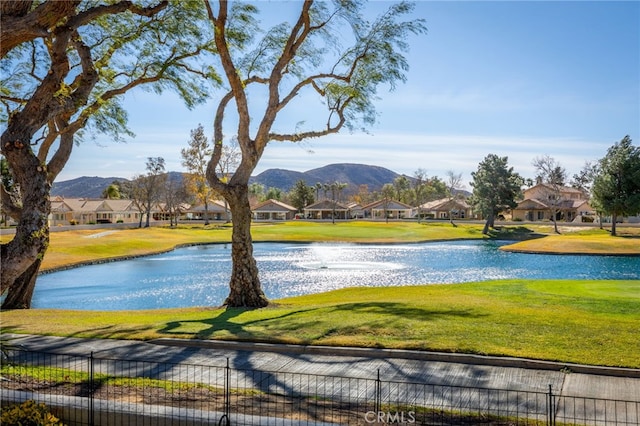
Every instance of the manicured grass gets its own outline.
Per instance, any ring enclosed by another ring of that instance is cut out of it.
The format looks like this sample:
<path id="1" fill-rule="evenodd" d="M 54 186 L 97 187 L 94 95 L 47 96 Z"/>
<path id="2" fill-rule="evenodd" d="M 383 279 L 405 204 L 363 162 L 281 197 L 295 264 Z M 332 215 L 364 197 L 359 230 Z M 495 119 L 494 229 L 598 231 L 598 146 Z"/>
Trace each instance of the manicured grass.
<path id="1" fill-rule="evenodd" d="M 384 243 L 463 239 L 483 238 L 481 225 L 473 224 L 460 224 L 455 227 L 448 223 L 440 222 L 428 222 L 424 223 L 395 221 L 386 222 L 359 221 L 330 223 L 326 222 L 313 222 L 290 221 L 286 222 L 254 225 L 252 231 L 255 241 L 282 241 L 315 242 L 330 241 L 353 242 L 369 242 Z"/>
<path id="2" fill-rule="evenodd" d="M 197 227 L 182 227 L 174 229 L 162 227 L 157 227 L 137 229 L 111 230 L 104 229 L 57 232 L 52 232 L 50 246 L 43 261 L 42 270 L 105 259 L 143 255 L 171 250 L 177 246 L 187 244 L 202 244 L 220 242 L 227 242 L 231 240 L 231 227 Z"/>
<path id="3" fill-rule="evenodd" d="M 617 237 L 612 237 L 607 229 L 589 228 L 585 229 L 561 227 L 562 235 L 549 235 L 542 238 L 524 241 L 504 247 L 504 250 L 528 252 L 549 253 L 612 255 L 612 254 L 633 255 L 640 255 L 640 228 L 623 228 Z"/>
<path id="4" fill-rule="evenodd" d="M 147 339 L 163 337 L 242 340 L 299 344 L 400 348 L 510 356 L 588 364 L 640 368 L 640 281 L 510 280 L 448 285 L 436 285 L 378 288 L 349 288 L 321 294 L 277 300 L 268 308 L 257 310 L 202 308 L 115 312 L 36 310 L 3 312 L 3 332 L 10 332 L 108 338 Z"/>

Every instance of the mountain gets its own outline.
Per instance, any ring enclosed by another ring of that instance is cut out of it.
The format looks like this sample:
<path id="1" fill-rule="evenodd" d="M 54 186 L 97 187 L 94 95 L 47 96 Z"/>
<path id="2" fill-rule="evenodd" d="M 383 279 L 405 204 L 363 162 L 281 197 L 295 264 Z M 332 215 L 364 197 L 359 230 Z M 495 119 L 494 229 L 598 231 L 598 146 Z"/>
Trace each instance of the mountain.
<path id="1" fill-rule="evenodd" d="M 313 186 L 317 183 L 326 183 L 339 182 L 349 184 L 344 193 L 356 193 L 359 185 L 367 185 L 370 191 L 379 190 L 385 183 L 392 183 L 394 179 L 401 175 L 383 167 L 359 164 L 345 163 L 329 165 L 304 172 L 300 172 L 282 169 L 269 169 L 251 178 L 249 183 L 258 183 L 263 185 L 267 188 L 271 187 L 280 189 L 286 192 L 290 190 L 298 180 L 304 180 L 308 186 Z M 114 180 L 127 181 L 127 179 L 115 177 L 104 178 L 100 177 L 84 177 L 53 183 L 51 196 L 61 196 L 69 198 L 100 198 L 103 192 Z M 178 172 L 169 172 L 172 179 L 181 178 L 182 174 Z"/>
<path id="2" fill-rule="evenodd" d="M 401 175 L 383 167 L 359 164 L 345 163 L 333 164 L 303 172 L 299 172 L 280 169 L 269 169 L 252 178 L 251 182 L 259 183 L 267 187 L 281 188 L 284 192 L 290 190 L 298 180 L 304 180 L 308 186 L 313 186 L 317 183 L 329 183 L 336 182 L 347 183 L 349 192 L 355 192 L 359 185 L 367 185 L 370 191 L 379 190 L 385 183 L 392 183 L 394 179 Z"/>
<path id="3" fill-rule="evenodd" d="M 104 190 L 115 180 L 122 181 L 126 181 L 126 179 L 115 177 L 90 177 L 84 176 L 75 179 L 53 183 L 51 190 L 51 196 L 60 196 L 70 198 L 101 198 Z"/>
<path id="4" fill-rule="evenodd" d="M 250 179 L 250 183 L 258 183 L 264 185 L 265 189 L 270 187 L 277 188 L 287 191 L 299 180 L 301 179 L 308 183 L 308 178 L 304 172 L 300 172 L 282 169 L 269 169 L 256 176 L 252 176 Z"/>

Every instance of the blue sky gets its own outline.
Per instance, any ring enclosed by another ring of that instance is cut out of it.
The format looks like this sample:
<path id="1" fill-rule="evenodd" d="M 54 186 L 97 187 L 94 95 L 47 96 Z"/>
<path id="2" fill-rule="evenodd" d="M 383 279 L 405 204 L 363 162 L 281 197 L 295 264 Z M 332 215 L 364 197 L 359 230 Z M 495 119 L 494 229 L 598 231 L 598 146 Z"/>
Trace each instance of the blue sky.
<path id="1" fill-rule="evenodd" d="M 466 188 L 479 162 L 490 153 L 509 157 L 509 163 L 524 177 L 533 177 L 535 172 L 530 164 L 535 156 L 550 155 L 560 162 L 572 176 L 585 162 L 603 158 L 608 147 L 628 134 L 638 145 L 640 136 L 640 1 L 495 1 L 418 1 L 414 15 L 426 20 L 428 34 L 410 38 L 408 83 L 399 85 L 394 92 L 381 91 L 378 105 L 379 122 L 369 130 L 369 134 L 344 132 L 299 144 L 273 143 L 268 146 L 255 174 L 270 168 L 304 171 L 330 164 L 345 162 L 376 165 L 409 175 L 422 168 L 430 175 L 444 176 L 448 170 L 463 174 Z M 175 95 L 168 93 L 161 96 L 137 90 L 126 97 L 130 128 L 138 135 L 124 144 L 112 142 L 100 136 L 75 148 L 71 159 L 57 180 L 62 181 L 81 176 L 129 177 L 143 172 L 147 156 L 163 156 L 168 170 L 182 171 L 180 149 L 186 146 L 190 130 L 202 123 L 211 135 L 215 101 L 189 111 Z M 296 8 L 296 2 L 259 2 L 261 8 Z M 371 4 L 373 10 L 384 10 L 390 2 L 378 1 Z M 314 117 L 314 110 L 309 106 L 308 114 Z"/>

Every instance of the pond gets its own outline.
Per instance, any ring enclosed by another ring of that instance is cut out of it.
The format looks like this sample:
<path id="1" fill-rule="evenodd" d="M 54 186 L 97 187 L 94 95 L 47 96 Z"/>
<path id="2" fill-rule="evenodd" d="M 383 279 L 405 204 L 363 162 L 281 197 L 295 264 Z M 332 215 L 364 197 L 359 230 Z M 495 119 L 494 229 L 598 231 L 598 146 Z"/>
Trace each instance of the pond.
<path id="1" fill-rule="evenodd" d="M 266 295 L 271 299 L 321 292 L 352 286 L 385 286 L 439 283 L 458 283 L 483 280 L 517 278 L 564 279 L 640 279 L 640 257 L 547 255 L 512 253 L 497 250 L 505 241 L 465 241 L 391 245 L 254 243 L 254 254 L 258 263 L 261 282 Z M 48 308 L 98 310 L 124 310 L 221 305 L 227 295 L 231 266 L 231 246 L 225 243 L 177 249 L 168 253 L 122 261 L 88 266 L 40 275 L 33 298 L 33 308 Z"/>

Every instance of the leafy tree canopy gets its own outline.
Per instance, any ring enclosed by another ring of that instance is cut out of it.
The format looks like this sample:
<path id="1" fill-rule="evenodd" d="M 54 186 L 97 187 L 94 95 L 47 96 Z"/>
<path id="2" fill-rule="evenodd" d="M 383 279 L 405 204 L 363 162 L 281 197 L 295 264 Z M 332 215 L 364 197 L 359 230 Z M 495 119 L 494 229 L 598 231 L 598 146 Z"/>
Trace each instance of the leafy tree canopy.
<path id="1" fill-rule="evenodd" d="M 38 269 L 48 245 L 49 188 L 52 182 L 65 165 L 82 133 L 106 133 L 116 140 L 131 133 L 126 126 L 126 114 L 121 104 L 121 95 L 139 86 L 159 93 L 167 89 L 177 90 L 189 107 L 205 100 L 210 86 L 219 84 L 220 80 L 213 68 L 199 60 L 207 52 L 215 53 L 211 48 L 212 32 L 201 24 L 206 15 L 202 3 L 195 0 L 120 1 L 78 0 L 58 0 L 36 1 L 0 1 L 0 121 L 3 125 L 0 147 L 1 153 L 7 160 L 14 180 L 19 190 L 20 206 L 9 194 L 4 185 L 0 186 L 1 201 L 18 221 L 15 238 L 2 246 L 3 269 L 1 291 L 9 293 L 2 304 L 6 308 L 29 307 Z"/>
<path id="2" fill-rule="evenodd" d="M 593 183 L 592 192 L 593 197 L 592 202 L 596 209 L 612 216 L 612 235 L 616 235 L 615 225 L 618 217 L 640 213 L 640 147 L 634 146 L 630 137 L 628 135 L 608 149 L 606 156 L 599 161 L 599 169 Z"/>
<path id="3" fill-rule="evenodd" d="M 513 167 L 508 167 L 508 157 L 500 157 L 494 154 L 488 154 L 479 165 L 477 171 L 472 173 L 473 180 L 471 184 L 473 191 L 471 202 L 475 209 L 479 212 L 486 218 L 486 222 L 483 233 L 487 233 L 489 228 L 494 226 L 495 216 L 501 211 L 506 209 L 515 207 L 517 205 L 516 200 L 520 193 L 523 180 L 520 175 L 513 171 Z"/>
<path id="4" fill-rule="evenodd" d="M 286 4 L 288 8 L 296 7 L 300 13 L 290 22 L 282 22 L 263 32 L 258 24 L 257 7 L 253 4 L 206 0 L 207 12 L 212 25 L 216 49 L 229 91 L 221 97 L 214 118 L 214 150 L 207 174 L 209 182 L 229 203 L 234 223 L 232 242 L 233 273 L 230 282 L 230 294 L 225 301 L 226 306 L 264 307 L 268 302 L 261 289 L 253 251 L 250 230 L 251 215 L 248 198 L 248 181 L 269 142 L 300 142 L 307 139 L 371 125 L 376 119 L 375 103 L 380 86 L 395 87 L 396 83 L 404 81 L 408 65 L 404 53 L 408 48 L 407 36 L 422 33 L 425 28 L 422 20 L 403 20 L 413 9 L 413 5 L 406 2 L 392 3 L 388 10 L 373 21 L 366 19 L 362 2 L 354 0 L 338 1 L 310 1 Z M 223 155 L 225 128 L 232 128 L 242 154 L 238 168 L 228 181 L 224 181 L 215 173 Z M 296 108 L 296 101 L 300 107 L 311 101 L 326 106 L 326 115 L 293 126 L 290 114 L 305 108 Z M 225 114 L 230 111 L 235 116 L 233 120 L 225 120 Z M 249 93 L 254 97 L 260 101 L 249 103 Z"/>

